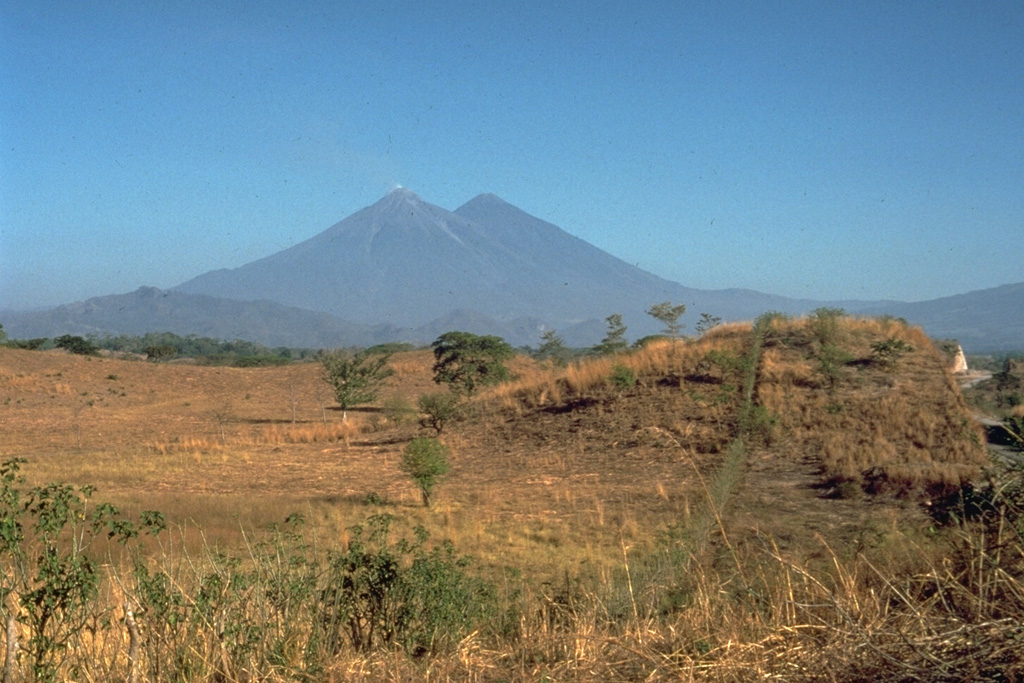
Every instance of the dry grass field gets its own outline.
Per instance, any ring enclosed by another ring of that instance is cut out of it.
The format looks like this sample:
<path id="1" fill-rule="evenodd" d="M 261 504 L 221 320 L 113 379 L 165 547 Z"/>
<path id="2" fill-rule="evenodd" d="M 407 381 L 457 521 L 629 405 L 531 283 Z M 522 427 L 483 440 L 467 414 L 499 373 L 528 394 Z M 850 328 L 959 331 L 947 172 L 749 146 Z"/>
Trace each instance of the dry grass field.
<path id="1" fill-rule="evenodd" d="M 413 437 L 429 434 L 411 410 L 420 394 L 435 392 L 429 350 L 392 356 L 393 375 L 376 405 L 341 413 L 314 363 L 247 369 L 80 356 L 0 348 L 0 459 L 25 458 L 26 487 L 54 481 L 97 486 L 96 499 L 113 502 L 129 514 L 160 509 L 187 553 L 247 553 L 266 526 L 302 512 L 319 548 L 343 547 L 369 515 L 388 513 L 400 534 L 419 526 L 473 558 L 472 571 L 499 585 L 511 616 L 499 634 L 480 627 L 454 646 L 424 658 L 400 650 L 340 651 L 320 673 L 299 675 L 298 654 L 286 663 L 245 666 L 221 657 L 194 680 L 751 680 L 768 676 L 786 679 L 1011 680 L 1024 676 L 1023 657 L 1011 646 L 1024 630 L 1003 620 L 1024 615 L 1020 537 L 992 563 L 990 529 L 938 528 L 927 507 L 974 481 L 980 486 L 989 465 L 982 438 L 941 356 L 920 331 L 895 322 L 841 318 L 826 330 L 815 319 L 775 320 L 768 326 L 725 325 L 692 342 L 662 342 L 613 358 L 594 358 L 562 368 L 518 356 L 511 365 L 516 379 L 475 396 L 465 418 L 444 429 L 452 467 L 428 510 L 398 461 Z M 81 668 L 80 681 L 126 674 L 124 634 L 117 628 L 100 650 L 107 667 Z M 896 338 L 906 345 L 895 363 L 880 363 L 872 345 Z M 132 589 L 121 584 L 104 588 L 115 612 Z M 637 382 L 623 386 L 609 380 L 618 365 L 629 369 Z M 140 680 L 163 680 L 152 663 Z M 1014 538 L 1009 522 L 997 531 L 1001 541 Z"/>

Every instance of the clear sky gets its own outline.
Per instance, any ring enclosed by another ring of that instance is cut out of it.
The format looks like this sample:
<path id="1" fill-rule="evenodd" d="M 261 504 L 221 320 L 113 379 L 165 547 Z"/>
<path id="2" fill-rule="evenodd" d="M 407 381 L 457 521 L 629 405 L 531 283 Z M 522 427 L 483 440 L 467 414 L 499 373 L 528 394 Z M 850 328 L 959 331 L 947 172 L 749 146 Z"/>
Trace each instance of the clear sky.
<path id="1" fill-rule="evenodd" d="M 941 0 L 577 2 L 120 1 L 6 0 L 0 4 L 0 307 L 27 308 L 131 291 L 144 284 L 166 289 L 211 269 L 240 266 L 311 237 L 401 185 L 448 210 L 488 191 L 627 261 L 688 286 L 710 289 L 741 287 L 795 297 L 923 300 L 1024 280 L 1024 1 Z"/>

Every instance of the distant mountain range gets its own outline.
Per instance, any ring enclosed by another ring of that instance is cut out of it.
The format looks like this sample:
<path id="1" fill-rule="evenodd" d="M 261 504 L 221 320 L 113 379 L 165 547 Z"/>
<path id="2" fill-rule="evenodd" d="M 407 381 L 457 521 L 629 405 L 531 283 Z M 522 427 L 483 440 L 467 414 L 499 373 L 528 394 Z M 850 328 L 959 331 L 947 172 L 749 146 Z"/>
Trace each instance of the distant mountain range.
<path id="1" fill-rule="evenodd" d="M 100 297 L 43 311 L 0 313 L 0 320 L 11 337 L 27 338 L 73 334 L 140 334 L 155 330 L 228 339 L 240 338 L 275 346 L 333 347 L 399 341 L 427 343 L 450 329 L 501 335 L 515 345 L 536 345 L 542 331 L 554 328 L 569 345 L 590 346 L 600 340 L 606 329 L 605 316 L 620 313 L 634 338 L 659 331 L 659 323 L 644 313 L 651 305 L 665 300 L 688 305 L 683 321 L 691 328 L 702 311 L 730 320 L 751 319 L 769 310 L 798 315 L 822 306 L 842 307 L 851 312 L 898 315 L 923 326 L 932 336 L 958 338 L 969 351 L 1024 347 L 1024 283 L 921 303 L 795 300 L 744 289 L 698 290 L 665 280 L 627 263 L 491 195 L 482 194 L 452 212 L 425 202 L 409 190 L 398 189 L 312 238 L 283 251 L 234 269 L 213 270 L 167 291 L 144 287 L 133 293 Z"/>
<path id="2" fill-rule="evenodd" d="M 867 315 L 877 315 L 886 314 L 904 318 L 921 327 L 934 337 L 958 340 L 966 351 L 978 353 L 1005 350 L 1024 350 L 1024 282 L 914 303 L 891 302 L 883 305 L 860 308 L 858 312 Z"/>

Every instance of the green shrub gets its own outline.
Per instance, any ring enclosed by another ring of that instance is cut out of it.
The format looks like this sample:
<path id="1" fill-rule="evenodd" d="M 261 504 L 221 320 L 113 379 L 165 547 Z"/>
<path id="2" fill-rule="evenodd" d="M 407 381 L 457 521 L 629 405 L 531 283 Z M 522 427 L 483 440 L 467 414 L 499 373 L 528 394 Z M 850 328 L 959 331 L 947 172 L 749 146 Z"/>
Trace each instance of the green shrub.
<path id="1" fill-rule="evenodd" d="M 460 416 L 462 409 L 460 397 L 448 392 L 421 395 L 418 401 L 418 407 L 424 415 L 421 421 L 422 426 L 434 429 L 437 435 L 441 434 L 446 425 Z"/>
<path id="2" fill-rule="evenodd" d="M 401 470 L 409 475 L 421 490 L 424 506 L 429 507 L 433 490 L 450 468 L 448 461 L 448 448 L 436 439 L 432 438 L 421 437 L 412 440 L 404 450 L 399 466 Z"/>
<path id="3" fill-rule="evenodd" d="M 635 386 L 637 379 L 634 371 L 626 366 L 617 363 L 613 368 L 609 380 L 612 386 L 620 392 L 624 391 Z"/>
<path id="4" fill-rule="evenodd" d="M 912 346 L 903 340 L 896 337 L 890 337 L 883 341 L 876 342 L 871 345 L 873 361 L 881 365 L 887 370 L 891 372 L 896 370 L 900 359 L 906 354 L 914 350 Z"/>
<path id="5" fill-rule="evenodd" d="M 496 593 L 490 584 L 467 574 L 468 558 L 456 557 L 453 545 L 447 541 L 431 549 L 426 548 L 428 533 L 421 527 L 416 527 L 414 540 L 389 541 L 391 518 L 388 514 L 369 517 L 365 526 L 352 527 L 346 550 L 332 554 L 325 582 L 318 596 L 312 641 L 330 655 L 336 655 L 346 643 L 356 650 L 363 651 L 398 646 L 411 653 L 433 652 L 454 645 L 475 625 L 496 612 Z"/>
<path id="6" fill-rule="evenodd" d="M 16 595 L 29 633 L 28 639 L 21 647 L 26 654 L 35 681 L 56 681 L 64 659 L 80 644 L 95 616 L 93 601 L 97 598 L 101 575 L 94 551 L 103 539 L 111 539 L 124 543 L 137 536 L 139 527 L 123 518 L 117 508 L 109 504 L 89 505 L 94 488 L 55 483 L 35 487 L 24 493 L 20 487 L 26 482 L 19 472 L 25 460 L 15 458 L 0 464 L 0 571 L 0 612 L 4 611 L 10 596 Z M 163 521 L 154 513 L 143 513 L 142 527 L 156 528 Z"/>

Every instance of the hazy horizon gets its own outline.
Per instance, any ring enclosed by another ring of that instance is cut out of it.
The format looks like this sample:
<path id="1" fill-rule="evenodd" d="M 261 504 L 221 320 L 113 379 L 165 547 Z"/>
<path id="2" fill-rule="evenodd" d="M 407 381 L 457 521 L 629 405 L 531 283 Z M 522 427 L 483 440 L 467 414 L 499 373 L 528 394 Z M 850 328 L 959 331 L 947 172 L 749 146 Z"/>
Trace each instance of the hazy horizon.
<path id="1" fill-rule="evenodd" d="M 862 3 L 835 6 L 809 2 L 645 3 L 641 6 L 529 3 L 503 7 L 451 1 L 428 6 L 403 2 L 362 5 L 215 2 L 184 6 L 48 4 L 14 1 L 0 5 L 0 308 L 24 311 L 152 286 L 167 289 L 208 271 L 240 266 L 305 241 L 401 185 L 449 211 L 486 191 L 652 274 L 701 290 L 742 288 L 795 298 L 922 301 L 1024 281 L 1017 243 L 1024 231 L 1024 6 L 1018 2 Z"/>

